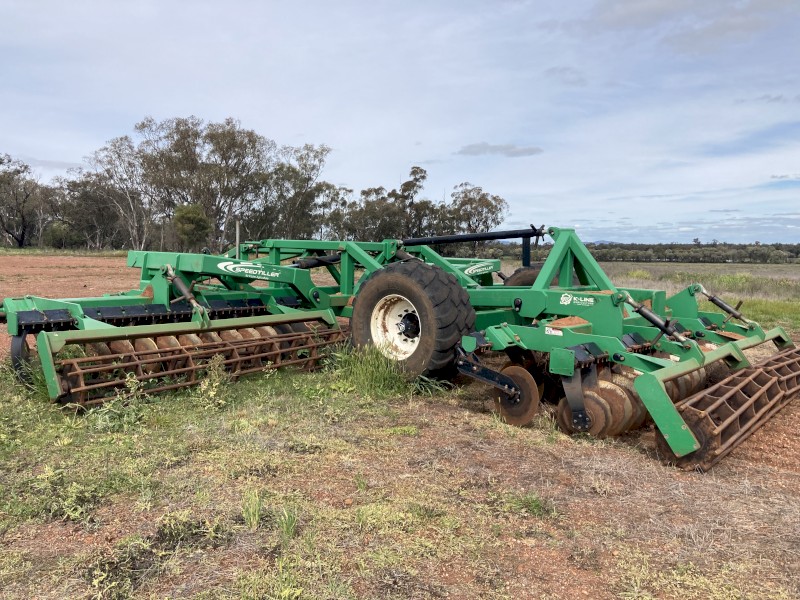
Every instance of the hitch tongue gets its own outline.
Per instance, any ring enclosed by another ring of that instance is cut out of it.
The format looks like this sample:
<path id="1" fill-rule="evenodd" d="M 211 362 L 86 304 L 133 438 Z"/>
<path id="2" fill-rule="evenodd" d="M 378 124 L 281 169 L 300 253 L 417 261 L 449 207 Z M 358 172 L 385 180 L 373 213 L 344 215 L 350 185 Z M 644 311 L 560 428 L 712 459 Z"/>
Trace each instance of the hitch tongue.
<path id="1" fill-rule="evenodd" d="M 204 306 L 200 305 L 196 298 L 192 292 L 190 287 L 186 285 L 181 278 L 177 276 L 171 265 L 167 264 L 162 268 L 165 274 L 165 277 L 182 295 L 171 302 L 176 302 L 182 300 L 186 300 L 198 312 L 205 312 Z"/>
<path id="2" fill-rule="evenodd" d="M 203 326 L 208 327 L 210 324 L 208 313 L 193 294 L 192 290 L 194 282 L 189 286 L 177 275 L 171 265 L 167 264 L 162 267 L 162 271 L 167 281 L 175 287 L 182 295 L 170 302 L 174 303 L 185 299 L 192 307 L 193 318 L 198 320 Z"/>

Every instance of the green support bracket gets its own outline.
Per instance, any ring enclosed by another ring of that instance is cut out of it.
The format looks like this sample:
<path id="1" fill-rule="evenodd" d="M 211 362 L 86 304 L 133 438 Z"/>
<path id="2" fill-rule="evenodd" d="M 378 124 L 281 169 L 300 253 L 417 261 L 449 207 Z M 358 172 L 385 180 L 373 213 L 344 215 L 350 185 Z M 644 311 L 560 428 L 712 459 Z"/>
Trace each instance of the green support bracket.
<path id="1" fill-rule="evenodd" d="M 550 352 L 549 371 L 554 374 L 568 377 L 574 375 L 575 365 L 575 355 L 574 351 L 564 348 L 555 348 Z"/>
<path id="2" fill-rule="evenodd" d="M 666 380 L 675 378 L 699 368 L 697 361 L 692 359 L 664 369 L 639 375 L 634 381 L 634 387 L 658 428 L 673 451 L 678 456 L 683 456 L 699 449 L 700 444 L 682 418 L 667 393 L 664 384 Z"/>

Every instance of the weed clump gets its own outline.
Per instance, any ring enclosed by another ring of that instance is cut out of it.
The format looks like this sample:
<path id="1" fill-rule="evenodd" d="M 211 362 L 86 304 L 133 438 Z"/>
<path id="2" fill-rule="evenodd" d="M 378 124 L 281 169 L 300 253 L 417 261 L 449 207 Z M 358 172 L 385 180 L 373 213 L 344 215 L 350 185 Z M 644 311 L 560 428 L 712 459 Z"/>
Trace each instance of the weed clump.
<path id="1" fill-rule="evenodd" d="M 194 518 L 187 510 L 166 514 L 161 518 L 156 533 L 148 537 L 132 536 L 124 539 L 110 551 L 95 556 L 83 570 L 83 578 L 90 586 L 92 598 L 98 600 L 120 600 L 129 598 L 146 579 L 160 572 L 163 564 L 182 547 L 211 547 L 216 546 L 225 539 L 224 530 L 219 522 Z"/>
<path id="2" fill-rule="evenodd" d="M 246 526 L 252 531 L 258 529 L 264 516 L 264 507 L 262 494 L 257 490 L 247 490 L 244 494 L 242 501 L 242 517 Z"/>
<path id="3" fill-rule="evenodd" d="M 302 587 L 296 564 L 291 560 L 281 556 L 276 562 L 273 568 L 247 573 L 241 576 L 238 582 L 239 593 L 242 600 L 265 600 L 269 599 L 284 600 L 298 600 L 304 596 L 304 588 Z"/>
<path id="4" fill-rule="evenodd" d="M 225 388 L 225 384 L 231 379 L 225 368 L 223 355 L 219 354 L 214 354 L 206 365 L 204 376 L 194 394 L 194 398 L 205 408 L 214 409 L 221 409 L 227 406 L 229 402 L 229 395 L 223 392 Z"/>
<path id="5" fill-rule="evenodd" d="M 555 508 L 549 500 L 543 498 L 534 492 L 529 492 L 521 494 L 509 494 L 504 499 L 505 509 L 514 512 L 519 512 L 528 514 L 537 517 L 553 517 L 557 515 Z"/>
<path id="6" fill-rule="evenodd" d="M 94 508 L 99 504 L 106 492 L 99 483 L 69 480 L 64 470 L 46 466 L 42 472 L 36 476 L 30 486 L 34 496 L 34 503 L 39 505 L 31 510 L 36 514 L 30 516 L 43 516 L 55 519 L 61 519 L 76 522 L 88 522 Z"/>
<path id="7" fill-rule="evenodd" d="M 333 376 L 331 389 L 342 393 L 357 394 L 374 399 L 380 399 L 405 395 L 431 395 L 450 388 L 448 384 L 423 376 L 409 378 L 399 363 L 385 356 L 378 348 L 373 346 L 356 348 L 348 345 L 341 345 L 329 353 L 326 362 L 327 369 Z"/>
<path id="8" fill-rule="evenodd" d="M 213 546 L 217 545 L 225 540 L 225 531 L 223 525 L 217 520 L 198 519 L 193 517 L 189 511 L 177 511 L 179 512 L 166 513 L 161 519 L 155 535 L 153 539 L 159 548 L 166 549 L 175 549 L 182 546 Z"/>
<path id="9" fill-rule="evenodd" d="M 143 421 L 146 398 L 142 385 L 134 373 L 126 373 L 125 388 L 117 392 L 114 398 L 106 401 L 100 406 L 90 409 L 86 416 L 91 428 L 102 433 L 126 433 L 137 427 Z"/>

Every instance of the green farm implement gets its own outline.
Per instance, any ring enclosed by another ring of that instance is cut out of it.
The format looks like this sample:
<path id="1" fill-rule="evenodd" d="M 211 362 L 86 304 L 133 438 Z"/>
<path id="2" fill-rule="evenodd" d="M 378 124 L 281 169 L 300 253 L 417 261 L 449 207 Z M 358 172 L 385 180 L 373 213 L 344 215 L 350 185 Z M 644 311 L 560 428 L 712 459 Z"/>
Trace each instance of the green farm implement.
<path id="1" fill-rule="evenodd" d="M 374 242 L 286 240 L 247 241 L 223 256 L 139 251 L 129 253 L 128 265 L 141 269 L 140 289 L 100 297 L 56 300 L 30 296 L 5 299 L 0 308 L 12 338 L 11 361 L 21 378 L 29 375 L 34 346 L 53 401 L 90 406 L 118 393 L 132 376 L 150 393 L 191 385 L 200 381 L 215 359 L 234 376 L 284 366 L 317 368 L 325 346 L 342 341 L 346 335 L 340 323 L 349 321 L 351 339 L 356 346 L 375 345 L 410 374 L 452 378 L 458 374 L 489 384 L 496 409 L 509 424 L 528 425 L 544 403 L 549 404 L 561 429 L 569 433 L 585 432 L 598 437 L 616 436 L 654 421 L 658 448 L 665 459 L 685 468 L 709 469 L 800 393 L 800 353 L 782 328 L 765 329 L 697 283 L 670 297 L 663 291 L 615 287 L 571 229 L 533 228 L 515 231 Z M 508 277 L 500 273 L 500 260 L 446 258 L 433 249 L 443 244 L 522 237 L 524 266 Z M 547 236 L 553 241 L 546 261 L 530 266 L 530 242 Z M 744 352 L 771 341 L 778 352 L 753 365 Z M 483 357 L 501 352 L 508 358 L 506 366 L 494 369 Z M 716 306 L 713 311 L 700 311 L 701 298 Z"/>

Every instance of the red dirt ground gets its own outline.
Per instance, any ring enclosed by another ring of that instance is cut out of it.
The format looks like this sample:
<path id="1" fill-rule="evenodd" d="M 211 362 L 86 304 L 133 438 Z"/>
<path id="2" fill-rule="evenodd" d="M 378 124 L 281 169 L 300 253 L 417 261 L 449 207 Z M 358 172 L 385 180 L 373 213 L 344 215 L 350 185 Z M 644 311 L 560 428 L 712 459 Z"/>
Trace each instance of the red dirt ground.
<path id="1" fill-rule="evenodd" d="M 5 255 L 0 258 L 0 300 L 7 297 L 19 297 L 31 295 L 57 298 L 99 296 L 105 293 L 117 292 L 137 288 L 139 273 L 138 269 L 127 268 L 125 257 L 47 256 L 19 255 Z M 4 326 L 0 326 L 0 358 L 8 353 L 10 341 Z"/>

